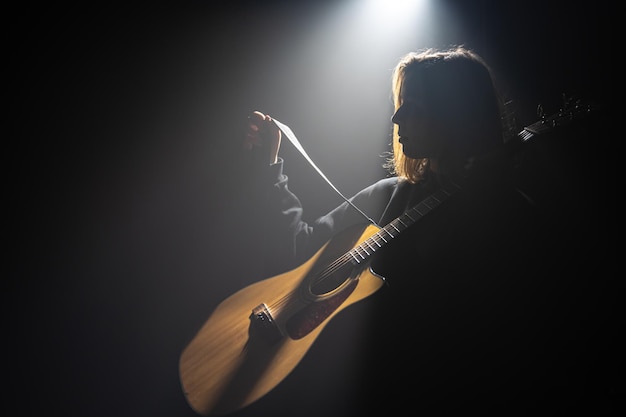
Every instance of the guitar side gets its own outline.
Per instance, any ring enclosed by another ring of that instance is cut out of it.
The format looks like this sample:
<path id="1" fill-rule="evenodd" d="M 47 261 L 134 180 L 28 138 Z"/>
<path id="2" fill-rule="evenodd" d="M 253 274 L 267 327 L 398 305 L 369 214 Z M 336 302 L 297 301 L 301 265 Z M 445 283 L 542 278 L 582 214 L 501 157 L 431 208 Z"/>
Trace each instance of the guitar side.
<path id="1" fill-rule="evenodd" d="M 306 296 L 310 278 L 320 268 L 336 259 L 337 252 L 351 249 L 377 232 L 379 228 L 373 225 L 360 225 L 339 234 L 328 242 L 309 260 L 295 269 L 253 284 L 238 291 L 220 303 L 181 354 L 179 365 L 180 379 L 188 403 L 198 413 L 206 416 L 228 414 L 244 407 L 259 399 L 275 387 L 296 367 L 332 317 L 348 306 L 372 294 L 382 286 L 383 280 L 366 267 L 360 268 L 355 276 L 345 275 L 343 284 L 328 292 L 317 296 Z M 317 309 L 300 321 L 295 320 L 310 308 Z M 312 322 L 311 317 L 320 317 L 319 311 L 325 312 L 318 322 Z"/>

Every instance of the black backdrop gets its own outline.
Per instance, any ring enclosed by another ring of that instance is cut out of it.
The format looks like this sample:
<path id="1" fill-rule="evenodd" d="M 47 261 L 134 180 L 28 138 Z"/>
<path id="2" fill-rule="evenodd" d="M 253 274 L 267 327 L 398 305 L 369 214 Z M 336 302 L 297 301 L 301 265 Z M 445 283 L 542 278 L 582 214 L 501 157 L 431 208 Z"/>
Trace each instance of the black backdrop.
<path id="1" fill-rule="evenodd" d="M 5 131 L 6 229 L 6 268 L 3 277 L 6 360 L 10 373 L 4 378 L 10 394 L 6 403 L 21 416 L 53 413 L 66 416 L 193 416 L 179 389 L 177 361 L 183 347 L 217 302 L 231 292 L 237 276 L 253 273 L 254 248 L 239 240 L 228 199 L 239 178 L 231 156 L 240 120 L 248 111 L 265 106 L 265 90 L 250 88 L 256 76 L 252 64 L 262 56 L 264 35 L 250 26 L 251 16 L 266 17 L 277 11 L 298 21 L 304 19 L 306 2 L 182 2 L 115 5 L 111 3 L 54 4 L 23 6 L 5 15 L 10 26 L 7 86 L 10 130 Z M 486 54 L 509 79 L 510 91 L 517 101 L 521 126 L 535 121 L 535 108 L 540 102 L 550 111 L 559 108 L 562 92 L 604 101 L 615 93 L 616 58 L 609 51 L 617 42 L 609 18 L 614 12 L 578 2 L 523 1 L 503 2 L 481 0 L 471 2 L 449 1 L 468 28 L 468 43 Z M 313 190 L 302 196 L 311 216 L 333 207 L 337 199 L 311 171 L 293 171 L 293 181 Z M 350 192 L 379 175 L 359 166 L 363 171 L 360 184 L 341 183 Z M 287 25 L 271 29 L 278 39 L 281 33 Z M 347 151 L 337 150 L 340 158 L 348 158 Z M 595 151 L 599 145 L 596 138 L 589 145 Z"/>

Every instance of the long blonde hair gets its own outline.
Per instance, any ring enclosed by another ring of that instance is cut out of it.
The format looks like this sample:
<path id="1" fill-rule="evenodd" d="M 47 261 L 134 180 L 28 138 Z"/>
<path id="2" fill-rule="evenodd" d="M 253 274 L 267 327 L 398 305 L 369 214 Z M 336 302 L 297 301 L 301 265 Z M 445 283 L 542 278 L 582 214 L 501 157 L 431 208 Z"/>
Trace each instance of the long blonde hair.
<path id="1" fill-rule="evenodd" d="M 503 125 L 504 104 L 500 96 L 491 70 L 481 56 L 462 46 L 458 46 L 445 50 L 431 48 L 406 54 L 399 61 L 392 72 L 392 99 L 395 112 L 402 104 L 401 88 L 408 75 L 420 77 L 426 87 L 424 101 L 436 117 L 440 117 L 448 127 L 450 136 L 456 138 L 452 145 L 460 149 L 468 156 L 477 155 L 505 141 Z M 405 179 L 414 184 L 423 179 L 430 162 L 427 158 L 416 159 L 407 157 L 403 152 L 399 141 L 398 126 L 394 124 L 393 128 L 392 153 L 384 165 L 391 173 Z"/>

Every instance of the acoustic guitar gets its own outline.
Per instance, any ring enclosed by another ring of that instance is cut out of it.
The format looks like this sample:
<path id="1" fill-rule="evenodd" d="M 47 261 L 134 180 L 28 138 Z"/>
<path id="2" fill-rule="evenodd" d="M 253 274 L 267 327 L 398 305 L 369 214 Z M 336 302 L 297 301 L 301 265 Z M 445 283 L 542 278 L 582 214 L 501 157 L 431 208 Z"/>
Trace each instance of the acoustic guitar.
<path id="1" fill-rule="evenodd" d="M 345 308 L 375 293 L 383 284 L 384 278 L 376 274 L 369 266 L 373 255 L 407 228 L 440 204 L 459 189 L 455 184 L 439 190 L 382 228 L 369 223 L 356 225 L 337 234 L 316 252 L 309 260 L 292 270 L 250 285 L 238 291 L 220 303 L 183 351 L 179 363 L 180 380 L 188 403 L 198 413 L 206 416 L 228 414 L 253 403 L 278 385 L 298 364 L 332 318 Z"/>
<path id="2" fill-rule="evenodd" d="M 351 227 L 333 237 L 307 261 L 295 269 L 253 284 L 238 291 L 219 304 L 182 353 L 179 364 L 179 373 L 183 391 L 190 406 L 198 413 L 205 416 L 229 414 L 247 406 L 264 396 L 281 382 L 298 364 L 332 318 L 347 307 L 375 293 L 383 285 L 384 279 L 369 268 L 372 255 L 408 227 L 436 207 L 459 189 L 457 185 L 451 185 L 436 192 L 382 228 L 368 223 Z M 547 132 L 570 125 L 584 116 L 596 114 L 594 106 L 569 99 L 560 111 L 548 117 L 540 113 L 540 120 L 520 131 L 512 148 L 533 141 Z M 291 133 L 287 126 L 278 125 L 289 137 Z"/>

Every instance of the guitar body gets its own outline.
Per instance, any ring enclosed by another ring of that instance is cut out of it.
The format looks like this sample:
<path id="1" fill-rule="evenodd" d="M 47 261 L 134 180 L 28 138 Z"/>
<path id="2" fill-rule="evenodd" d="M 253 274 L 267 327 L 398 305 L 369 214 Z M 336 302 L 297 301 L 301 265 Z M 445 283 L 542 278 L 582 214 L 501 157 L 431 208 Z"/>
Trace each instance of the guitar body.
<path id="1" fill-rule="evenodd" d="M 279 384 L 299 363 L 331 318 L 348 306 L 376 292 L 383 285 L 383 279 L 372 272 L 368 262 L 353 262 L 354 257 L 345 253 L 369 238 L 380 230 L 377 226 L 364 224 L 350 228 L 334 237 L 306 262 L 293 270 L 253 284 L 238 291 L 220 303 L 182 353 L 179 365 L 181 383 L 188 402 L 197 413 L 207 416 L 228 414 L 246 406 L 259 399 Z M 337 258 L 338 253 L 344 256 Z"/>

